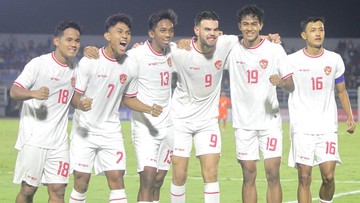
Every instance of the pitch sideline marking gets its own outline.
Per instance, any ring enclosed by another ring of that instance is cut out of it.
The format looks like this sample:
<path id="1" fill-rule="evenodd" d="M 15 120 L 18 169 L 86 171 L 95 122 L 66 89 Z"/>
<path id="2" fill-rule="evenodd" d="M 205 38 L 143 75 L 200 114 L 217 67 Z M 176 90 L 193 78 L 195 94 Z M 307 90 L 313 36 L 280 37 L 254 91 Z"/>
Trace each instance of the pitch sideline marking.
<path id="1" fill-rule="evenodd" d="M 342 193 L 334 194 L 333 199 L 337 198 L 338 197 L 346 196 L 354 194 L 356 194 L 360 193 L 360 190 L 356 190 L 354 191 Z M 299 201 L 289 201 L 287 202 L 283 202 L 286 203 L 296 203 Z M 312 202 L 313 201 L 319 200 L 319 198 L 312 198 Z"/>

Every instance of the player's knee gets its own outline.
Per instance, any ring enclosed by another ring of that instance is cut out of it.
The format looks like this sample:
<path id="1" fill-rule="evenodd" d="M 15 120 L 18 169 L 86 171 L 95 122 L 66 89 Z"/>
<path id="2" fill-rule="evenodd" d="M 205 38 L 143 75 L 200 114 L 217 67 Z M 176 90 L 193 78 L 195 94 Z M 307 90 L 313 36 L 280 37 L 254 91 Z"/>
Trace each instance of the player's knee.
<path id="1" fill-rule="evenodd" d="M 48 191 L 50 199 L 57 200 L 63 200 L 64 198 L 66 186 L 66 184 L 52 184 L 48 186 Z"/>
<path id="2" fill-rule="evenodd" d="M 323 183 L 327 185 L 331 185 L 334 181 L 334 174 L 332 173 L 330 174 L 322 175 L 322 179 Z"/>
<path id="3" fill-rule="evenodd" d="M 29 185 L 25 182 L 23 182 L 21 187 L 20 194 L 20 195 L 29 200 L 32 200 L 37 190 L 37 187 L 36 187 Z"/>
<path id="4" fill-rule="evenodd" d="M 309 185 L 311 184 L 311 180 L 312 178 L 310 174 L 306 173 L 302 173 L 298 175 L 299 183 L 302 185 L 307 186 L 305 185 Z"/>

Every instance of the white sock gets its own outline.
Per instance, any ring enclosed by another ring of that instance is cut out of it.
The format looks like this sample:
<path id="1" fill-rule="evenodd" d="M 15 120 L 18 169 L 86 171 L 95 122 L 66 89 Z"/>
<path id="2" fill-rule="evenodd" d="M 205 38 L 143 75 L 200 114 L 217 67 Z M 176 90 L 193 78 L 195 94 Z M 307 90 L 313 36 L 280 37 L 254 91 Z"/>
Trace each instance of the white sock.
<path id="1" fill-rule="evenodd" d="M 151 203 L 160 203 L 160 201 L 154 201 Z"/>
<path id="2" fill-rule="evenodd" d="M 319 198 L 320 203 L 332 203 L 332 200 L 323 200 Z"/>
<path id="3" fill-rule="evenodd" d="M 109 199 L 109 203 L 127 203 L 127 199 L 125 191 L 125 189 L 119 189 L 117 190 L 111 190 L 110 193 Z"/>
<path id="4" fill-rule="evenodd" d="M 69 203 L 85 203 L 86 201 L 86 193 L 81 193 L 77 192 L 73 187 L 71 194 L 70 193 Z"/>
<path id="5" fill-rule="evenodd" d="M 220 195 L 219 182 L 214 182 L 212 183 L 205 183 L 204 186 L 204 202 L 207 203 L 219 203 L 220 201 Z"/>
<path id="6" fill-rule="evenodd" d="M 172 183 L 171 184 L 170 192 L 171 194 L 171 203 L 184 203 L 185 201 L 185 185 L 179 186 L 177 186 Z"/>

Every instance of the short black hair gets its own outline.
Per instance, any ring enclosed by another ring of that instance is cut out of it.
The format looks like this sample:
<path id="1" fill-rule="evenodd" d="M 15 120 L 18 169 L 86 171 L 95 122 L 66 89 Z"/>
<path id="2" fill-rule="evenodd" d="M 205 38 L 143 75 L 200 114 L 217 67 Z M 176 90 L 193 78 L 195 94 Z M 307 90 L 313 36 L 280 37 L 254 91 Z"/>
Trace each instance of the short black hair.
<path id="1" fill-rule="evenodd" d="M 219 18 L 218 14 L 213 11 L 204 11 L 200 13 L 195 17 L 195 26 L 199 26 L 201 21 L 204 20 L 214 20 L 218 21 L 219 19 Z"/>
<path id="2" fill-rule="evenodd" d="M 116 25 L 117 23 L 121 22 L 128 26 L 131 31 L 132 18 L 128 15 L 123 13 L 119 13 L 117 14 L 116 14 L 109 16 L 105 22 L 105 31 L 108 31 L 110 27 L 112 27 Z"/>
<path id="3" fill-rule="evenodd" d="M 302 20 L 300 25 L 301 27 L 301 31 L 304 32 L 308 23 L 312 22 L 316 22 L 319 21 L 323 23 L 325 26 L 325 19 L 324 17 L 312 16 L 310 17 L 306 17 L 306 18 Z"/>
<path id="4" fill-rule="evenodd" d="M 54 36 L 57 37 L 61 37 L 63 34 L 64 30 L 69 29 L 67 28 L 72 28 L 78 30 L 81 35 L 82 31 L 82 27 L 76 22 L 68 20 L 64 21 L 63 21 L 58 24 L 55 28 Z"/>
<path id="5" fill-rule="evenodd" d="M 168 19 L 169 20 L 175 25 L 177 24 L 177 19 L 178 17 L 176 13 L 171 9 L 166 9 L 168 10 L 161 10 L 154 13 L 149 17 L 148 22 L 149 28 L 150 30 L 154 30 L 158 23 L 160 21 L 164 19 Z"/>
<path id="6" fill-rule="evenodd" d="M 257 17 L 260 23 L 263 23 L 265 15 L 263 10 L 259 8 L 255 5 L 245 5 L 245 6 L 241 8 L 241 9 L 237 11 L 237 19 L 239 23 L 245 16 Z"/>

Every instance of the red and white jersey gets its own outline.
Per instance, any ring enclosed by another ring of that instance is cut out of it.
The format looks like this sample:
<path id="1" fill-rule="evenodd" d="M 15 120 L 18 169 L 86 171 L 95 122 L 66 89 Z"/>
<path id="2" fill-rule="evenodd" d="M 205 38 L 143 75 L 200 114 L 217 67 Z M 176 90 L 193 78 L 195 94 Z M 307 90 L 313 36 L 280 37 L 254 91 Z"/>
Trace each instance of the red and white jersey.
<path id="1" fill-rule="evenodd" d="M 18 138 L 15 147 L 16 149 L 21 150 L 25 144 L 50 149 L 55 149 L 67 142 L 67 129 L 69 104 L 74 92 L 75 78 L 75 72 L 74 68 L 78 65 L 76 63 L 72 64 L 73 68 L 69 68 L 68 64 L 62 64 L 56 60 L 54 53 L 50 53 L 32 59 L 26 66 L 14 83 L 17 86 L 31 90 L 37 90 L 44 86 L 49 88 L 49 98 L 45 100 L 30 99 L 23 102 L 23 104 L 20 119 Z"/>
<path id="2" fill-rule="evenodd" d="M 329 51 L 324 49 L 323 53 L 317 56 L 311 56 L 306 53 L 305 48 L 289 55 L 289 63 L 294 67 L 294 80 L 295 88 L 294 92 L 289 95 L 289 102 L 288 100 L 291 127 L 293 132 L 307 133 L 312 134 L 322 134 L 332 132 L 336 132 L 338 127 L 337 107 L 335 99 L 335 79 L 344 74 L 345 70 L 344 62 L 339 54 Z"/>
<path id="3" fill-rule="evenodd" d="M 293 73 L 287 62 L 287 56 L 282 46 L 278 44 L 274 44 L 267 40 L 262 40 L 259 45 L 252 47 L 246 47 L 242 41 L 235 46 L 230 53 L 225 68 L 229 70 L 232 103 L 233 123 L 234 128 L 239 128 L 251 130 L 266 130 L 270 128 L 271 119 L 274 117 L 280 116 L 276 90 L 276 86 L 272 85 L 269 80 L 270 76 L 277 73 L 283 79 L 292 75 Z"/>
<path id="4" fill-rule="evenodd" d="M 148 40 L 144 44 L 137 47 L 128 51 L 127 53 L 130 57 L 135 58 L 137 64 L 139 68 L 138 85 L 138 91 L 137 98 L 142 102 L 150 106 L 154 104 L 159 105 L 163 107 L 163 111 L 159 117 L 154 117 L 148 114 L 136 111 L 132 111 L 132 122 L 137 123 L 137 122 L 144 123 L 150 122 L 153 126 L 158 127 L 165 127 L 171 125 L 170 109 L 171 91 L 171 76 L 174 69 L 174 65 L 171 57 L 170 52 L 165 55 L 157 53 L 153 50 Z M 171 46 L 177 46 L 172 44 Z"/>
<path id="5" fill-rule="evenodd" d="M 171 51 L 178 75 L 177 87 L 175 89 L 172 102 L 172 117 L 175 119 L 185 119 L 188 121 L 199 121 L 218 117 L 218 109 L 223 69 L 226 58 L 231 49 L 238 41 L 238 37 L 233 35 L 223 35 L 218 38 L 215 52 L 211 55 L 202 53 L 195 48 L 194 41 L 191 42 L 191 51 L 188 51 L 174 47 Z"/>
<path id="6" fill-rule="evenodd" d="M 75 91 L 84 94 L 85 97 L 93 99 L 92 104 L 92 109 L 86 112 L 76 109 L 74 115 L 73 121 L 77 122 L 77 126 L 85 129 L 89 134 L 93 134 L 105 136 L 110 136 L 119 135 L 116 133 L 121 131 L 121 127 L 119 117 L 119 108 L 123 96 L 134 97 L 137 93 L 137 82 L 138 68 L 134 60 L 128 56 L 120 62 L 114 59 L 109 58 L 105 53 L 104 47 L 99 50 L 100 59 L 91 59 L 84 57 L 81 59 L 77 73 L 77 80 L 75 88 Z"/>

